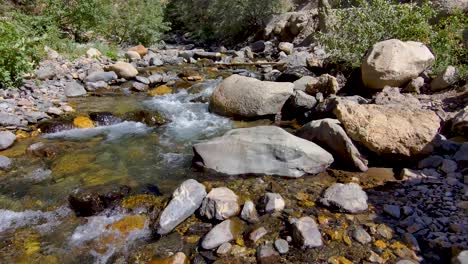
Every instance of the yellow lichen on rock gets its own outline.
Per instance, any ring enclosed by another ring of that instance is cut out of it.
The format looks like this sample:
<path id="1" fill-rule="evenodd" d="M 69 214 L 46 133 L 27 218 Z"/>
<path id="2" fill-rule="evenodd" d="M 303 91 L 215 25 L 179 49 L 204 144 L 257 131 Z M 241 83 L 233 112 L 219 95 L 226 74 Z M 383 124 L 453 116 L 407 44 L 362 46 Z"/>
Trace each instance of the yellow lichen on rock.
<path id="1" fill-rule="evenodd" d="M 159 207 L 163 207 L 162 200 L 160 197 L 157 197 L 153 195 L 147 194 L 137 194 L 139 195 L 135 195 L 125 198 L 122 202 L 122 207 L 129 209 L 133 209 L 141 207 L 152 207 L 154 206 Z"/>
<path id="2" fill-rule="evenodd" d="M 121 219 L 107 226 L 106 228 L 110 230 L 115 230 L 126 236 L 131 232 L 137 230 L 141 230 L 145 228 L 145 224 L 148 218 L 144 215 L 131 215 L 133 216 L 128 216 Z"/>
<path id="3" fill-rule="evenodd" d="M 88 117 L 82 116 L 78 116 L 73 120 L 73 124 L 75 127 L 82 128 L 91 128 L 95 127 L 95 126 L 92 120 Z"/>
<path id="4" fill-rule="evenodd" d="M 374 244 L 377 248 L 384 249 L 388 246 L 387 245 L 384 241 L 380 240 L 378 240 L 374 242 Z"/>
<path id="5" fill-rule="evenodd" d="M 149 91 L 148 94 L 148 95 L 153 96 L 159 96 L 172 93 L 172 89 L 166 85 L 162 85 L 158 87 Z"/>
<path id="6" fill-rule="evenodd" d="M 353 264 L 353 262 L 342 256 L 333 256 L 328 259 L 328 263 L 333 264 Z"/>
<path id="7" fill-rule="evenodd" d="M 149 263 L 152 264 L 189 264 L 190 262 L 186 255 L 184 253 L 180 252 L 179 252 L 174 255 L 168 258 L 158 259 L 154 259 Z"/>

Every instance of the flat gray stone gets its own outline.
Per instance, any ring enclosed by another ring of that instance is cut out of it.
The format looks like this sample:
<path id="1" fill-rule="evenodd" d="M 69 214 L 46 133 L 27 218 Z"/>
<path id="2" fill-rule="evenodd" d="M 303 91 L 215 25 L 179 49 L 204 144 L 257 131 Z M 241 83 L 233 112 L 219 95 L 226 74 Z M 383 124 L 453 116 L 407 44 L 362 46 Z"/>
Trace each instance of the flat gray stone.
<path id="1" fill-rule="evenodd" d="M 84 82 L 92 82 L 90 83 L 98 82 L 102 81 L 107 83 L 118 79 L 118 77 L 116 73 L 112 71 L 107 72 L 101 71 L 97 71 L 99 72 L 94 72 L 88 75 L 84 80 Z"/>
<path id="2" fill-rule="evenodd" d="M 12 146 L 16 139 L 16 135 L 11 132 L 7 131 L 0 131 L 0 150 L 4 150 Z"/>
<path id="3" fill-rule="evenodd" d="M 86 95 L 86 93 L 87 93 L 85 89 L 82 85 L 75 81 L 71 81 L 71 82 L 66 83 L 64 88 L 65 94 L 68 97 L 76 97 Z"/>
<path id="4" fill-rule="evenodd" d="M 207 194 L 206 193 L 205 186 L 201 184 L 195 180 L 189 179 L 184 182 L 175 190 L 173 194 L 172 199 L 168 205 L 161 214 L 157 232 L 161 235 L 166 234 L 170 232 L 178 225 L 193 214 L 200 206 L 203 200 Z"/>
<path id="5" fill-rule="evenodd" d="M 350 183 L 346 184 L 336 183 L 327 189 L 322 197 L 320 201 L 326 206 L 336 208 L 340 211 L 347 213 L 360 213 L 368 209 L 367 199 L 367 195 L 358 184 L 354 183 Z"/>

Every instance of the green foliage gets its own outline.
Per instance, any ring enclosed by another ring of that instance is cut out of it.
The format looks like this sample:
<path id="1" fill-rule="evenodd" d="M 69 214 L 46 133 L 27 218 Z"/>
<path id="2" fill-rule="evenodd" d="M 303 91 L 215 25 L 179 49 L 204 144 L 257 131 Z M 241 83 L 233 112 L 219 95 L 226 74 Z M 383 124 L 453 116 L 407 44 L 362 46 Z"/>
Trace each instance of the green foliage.
<path id="1" fill-rule="evenodd" d="M 431 28 L 428 21 L 434 15 L 434 11 L 429 5 L 425 4 L 421 6 L 414 4 L 402 4 L 398 5 L 386 0 L 372 0 L 368 2 L 364 0 L 359 0 L 356 7 L 347 8 L 334 10 L 331 23 L 331 27 L 327 33 L 320 33 L 318 36 L 319 41 L 325 46 L 331 55 L 333 60 L 339 61 L 353 67 L 359 67 L 362 58 L 366 51 L 376 43 L 383 40 L 394 38 L 404 41 L 409 40 L 428 40 L 431 33 Z"/>
<path id="2" fill-rule="evenodd" d="M 263 27 L 266 19 L 273 14 L 280 13 L 286 11 L 291 7 L 291 3 L 286 0 L 189 0 L 173 0 L 168 4 L 167 18 L 174 26 L 192 33 L 203 40 L 213 40 L 225 42 L 241 39 L 251 34 L 256 32 Z"/>
<path id="3" fill-rule="evenodd" d="M 168 24 L 163 21 L 164 17 L 164 4 L 159 0 L 124 0 L 120 1 L 113 1 L 114 3 L 110 9 L 111 13 L 110 17 L 106 19 L 102 26 L 103 31 L 102 33 L 109 39 L 115 40 L 119 43 L 138 43 L 148 45 L 155 43 L 160 39 L 161 34 L 169 29 Z"/>
<path id="4" fill-rule="evenodd" d="M 18 15 L 17 19 L 13 20 L 6 18 L 0 19 L 0 85 L 4 87 L 10 87 L 18 84 L 21 80 L 23 75 L 31 71 L 35 63 L 39 61 L 41 57 L 41 52 L 40 52 L 44 38 L 34 35 L 31 29 L 38 24 L 33 23 L 31 28 L 24 26 L 24 22 Z"/>
<path id="5" fill-rule="evenodd" d="M 318 34 L 317 38 L 321 44 L 325 46 L 330 56 L 330 61 L 343 64 L 352 68 L 359 67 L 363 57 L 368 49 L 377 42 L 394 38 L 404 41 L 410 40 L 423 42 L 430 47 L 436 57 L 434 68 L 435 73 L 442 71 L 447 65 L 453 65 L 465 72 L 467 67 L 467 49 L 462 46 L 462 30 L 467 27 L 467 15 L 460 12 L 444 18 L 435 23 L 431 23 L 437 15 L 437 11 L 427 2 L 420 5 L 412 4 L 399 4 L 385 0 L 358 0 L 353 7 L 333 10 L 333 15 L 331 19 L 330 28 L 327 32 Z"/>
<path id="6" fill-rule="evenodd" d="M 447 17 L 442 18 L 434 27 L 434 33 L 428 44 L 436 56 L 436 63 L 434 66 L 434 72 L 442 72 L 448 65 L 456 66 L 459 71 L 460 76 L 462 80 L 468 80 L 468 47 L 463 45 L 463 30 L 468 28 L 468 16 L 461 11 L 458 11 Z"/>

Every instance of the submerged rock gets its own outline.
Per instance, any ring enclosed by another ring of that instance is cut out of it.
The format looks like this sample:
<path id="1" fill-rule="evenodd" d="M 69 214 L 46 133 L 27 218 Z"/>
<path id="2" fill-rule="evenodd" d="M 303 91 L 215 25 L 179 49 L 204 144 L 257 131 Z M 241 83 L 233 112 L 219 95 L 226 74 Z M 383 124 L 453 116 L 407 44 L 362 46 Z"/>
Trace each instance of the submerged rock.
<path id="1" fill-rule="evenodd" d="M 313 121 L 305 125 L 297 131 L 296 135 L 300 137 L 316 143 L 322 147 L 329 150 L 333 153 L 335 158 L 339 160 L 345 164 L 349 164 L 362 171 L 367 171 L 367 161 L 360 153 L 341 126 L 339 121 L 334 119 L 323 119 L 321 120 Z"/>
<path id="2" fill-rule="evenodd" d="M 235 239 L 242 231 L 242 222 L 238 219 L 229 219 L 222 222 L 214 227 L 211 231 L 207 233 L 203 240 L 201 244 L 202 248 L 209 250 L 216 248 L 221 245 L 225 243 L 229 242 Z"/>
<path id="3" fill-rule="evenodd" d="M 174 191 L 172 199 L 168 205 L 161 214 L 159 222 L 157 229 L 157 233 L 161 235 L 166 234 L 170 232 L 178 225 L 193 214 L 200 206 L 203 200 L 207 194 L 204 186 L 195 180 L 191 179 L 185 181 Z"/>
<path id="4" fill-rule="evenodd" d="M 16 139 L 16 135 L 11 132 L 7 131 L 0 131 L 0 150 L 4 150 L 12 146 Z"/>
<path id="5" fill-rule="evenodd" d="M 12 163 L 12 160 L 9 158 L 5 156 L 1 156 L 0 154 L 0 170 L 5 170 L 11 167 Z"/>
<path id="6" fill-rule="evenodd" d="M 412 109 L 396 106 L 372 105 L 362 105 L 349 101 L 341 100 L 338 104 L 334 111 L 338 119 L 343 125 L 348 135 L 354 140 L 359 142 L 372 151 L 379 155 L 398 156 L 410 157 L 431 152 L 433 148 L 432 144 L 438 132 L 440 125 L 439 117 L 431 111 Z"/>
<path id="7" fill-rule="evenodd" d="M 350 183 L 346 184 L 336 183 L 327 189 L 320 200 L 322 204 L 329 207 L 336 208 L 341 211 L 348 213 L 360 213 L 368 209 L 367 199 L 367 195 L 358 184 L 354 183 Z"/>
<path id="8" fill-rule="evenodd" d="M 309 248 L 319 247 L 323 245 L 321 234 L 315 221 L 310 217 L 303 217 L 299 219 L 292 219 L 292 227 L 293 239 L 295 243 L 299 246 L 304 249 Z"/>
<path id="9" fill-rule="evenodd" d="M 259 127 L 235 129 L 228 132 L 223 136 L 200 143 L 194 145 L 194 164 L 230 175 L 257 174 L 263 174 L 284 176 L 297 178 L 302 176 L 307 173 L 314 174 L 324 171 L 333 161 L 333 157 L 327 152 L 317 145 L 309 141 L 296 137 L 282 129 L 278 127 L 270 126 L 259 126 Z"/>
<path id="10" fill-rule="evenodd" d="M 218 114 L 225 116 L 239 118 L 253 118 L 280 113 L 283 106 L 287 100 L 293 93 L 294 84 L 290 83 L 280 83 L 264 81 L 260 81 L 256 79 L 237 75 L 232 75 L 223 81 L 215 90 L 212 95 L 210 103 L 210 110 Z"/>
<path id="11" fill-rule="evenodd" d="M 124 115 L 123 119 L 130 121 L 140 122 L 145 124 L 149 126 L 160 126 L 166 124 L 168 121 L 165 116 L 160 113 L 156 111 L 139 110 L 137 111 L 131 112 Z"/>
<path id="12" fill-rule="evenodd" d="M 91 216 L 103 211 L 105 209 L 105 205 L 97 193 L 85 192 L 78 192 L 70 195 L 68 199 L 70 207 L 76 214 L 77 216 L 86 217 Z"/>
<path id="13" fill-rule="evenodd" d="M 211 219 L 224 220 L 236 215 L 239 213 L 240 207 L 238 203 L 238 196 L 231 190 L 225 187 L 221 187 L 219 188 L 215 188 L 210 191 L 203 201 L 202 205 L 200 209 L 200 215 L 206 217 L 207 219 Z"/>

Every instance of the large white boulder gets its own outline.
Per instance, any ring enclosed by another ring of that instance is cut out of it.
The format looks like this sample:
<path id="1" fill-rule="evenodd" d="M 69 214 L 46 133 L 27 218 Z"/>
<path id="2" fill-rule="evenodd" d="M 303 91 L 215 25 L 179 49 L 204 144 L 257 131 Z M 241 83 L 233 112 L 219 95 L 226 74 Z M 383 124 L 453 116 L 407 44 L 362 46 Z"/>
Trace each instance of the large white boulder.
<path id="1" fill-rule="evenodd" d="M 259 127 L 235 129 L 228 132 L 223 136 L 206 141 L 201 143 L 195 144 L 193 148 L 195 153 L 194 163 L 200 166 L 208 168 L 229 175 L 260 174 L 274 175 L 292 177 L 300 177 L 307 173 L 314 174 L 324 171 L 333 161 L 332 155 L 314 143 L 304 139 L 295 136 L 278 127 L 272 126 L 259 126 Z"/>
<path id="2" fill-rule="evenodd" d="M 376 43 L 368 53 L 364 59 L 361 68 L 362 79 L 365 86 L 374 89 L 382 89 L 386 86 L 397 87 L 401 87 L 420 75 L 426 69 L 433 64 L 435 57 L 425 45 L 419 42 L 410 41 L 404 42 L 397 39 L 388 40 Z"/>

